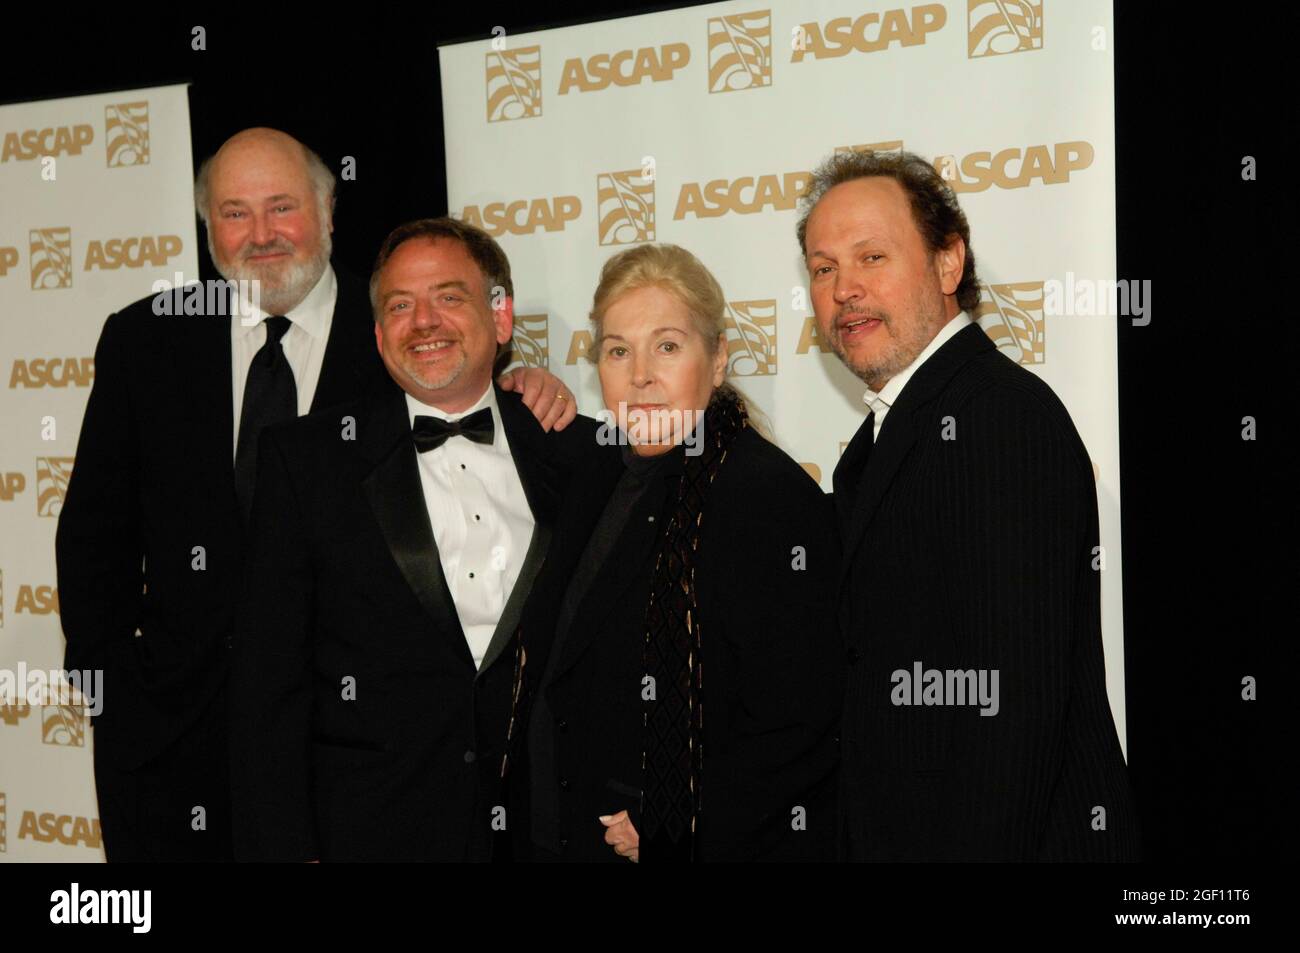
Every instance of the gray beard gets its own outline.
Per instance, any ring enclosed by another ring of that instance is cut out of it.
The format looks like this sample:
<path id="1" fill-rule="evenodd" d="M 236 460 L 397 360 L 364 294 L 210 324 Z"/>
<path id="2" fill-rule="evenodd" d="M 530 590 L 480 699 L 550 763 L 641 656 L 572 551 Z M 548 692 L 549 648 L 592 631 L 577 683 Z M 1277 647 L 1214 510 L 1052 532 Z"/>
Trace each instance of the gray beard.
<path id="1" fill-rule="evenodd" d="M 332 239 L 328 231 L 323 232 L 317 254 L 305 262 L 294 262 L 284 267 L 273 281 L 267 279 L 262 269 L 245 265 L 241 262 L 222 263 L 215 252 L 211 229 L 208 233 L 208 245 L 211 258 L 218 272 L 224 278 L 231 281 L 259 281 L 260 307 L 269 314 L 285 314 L 301 303 L 320 279 L 329 263 L 332 252 Z"/>
<path id="2" fill-rule="evenodd" d="M 890 335 L 891 348 L 875 363 L 864 367 L 854 366 L 837 336 L 832 342 L 833 349 L 842 363 L 874 392 L 880 392 L 889 381 L 911 365 L 943 326 L 942 298 L 936 303 L 928 302 L 938 309 L 925 314 L 920 321 L 915 322 L 909 327 L 910 335 L 900 339 L 893 336 L 895 326 L 892 319 L 884 321 L 885 332 Z M 861 313 L 881 318 L 880 312 L 872 310 Z"/>

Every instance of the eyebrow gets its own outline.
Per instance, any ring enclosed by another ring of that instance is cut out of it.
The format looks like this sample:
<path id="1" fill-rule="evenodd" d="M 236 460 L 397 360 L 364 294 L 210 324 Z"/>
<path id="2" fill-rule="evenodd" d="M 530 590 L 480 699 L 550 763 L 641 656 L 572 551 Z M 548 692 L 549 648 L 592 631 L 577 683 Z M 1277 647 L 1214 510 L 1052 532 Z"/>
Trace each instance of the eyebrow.
<path id="1" fill-rule="evenodd" d="M 874 244 L 888 245 L 888 241 L 882 236 L 872 236 L 860 240 L 854 243 L 851 247 L 857 249 L 864 245 Z M 831 258 L 832 257 L 829 253 L 819 250 L 813 250 L 808 253 L 807 257 L 808 261 L 815 257 Z"/>
<path id="2" fill-rule="evenodd" d="M 281 193 L 264 199 L 264 203 L 278 203 L 287 201 L 298 202 L 298 198 L 292 195 L 285 193 Z M 249 204 L 245 200 L 238 198 L 228 198 L 220 203 L 220 207 L 225 207 L 229 205 L 246 206 Z"/>
<path id="3" fill-rule="evenodd" d="M 448 288 L 456 288 L 461 290 L 468 294 L 472 293 L 466 282 L 457 279 L 442 282 L 434 286 L 432 290 L 436 292 Z M 394 289 L 387 292 L 381 296 L 381 301 L 385 302 L 395 296 L 406 295 L 413 296 L 415 293 L 404 289 Z"/>
<path id="4" fill-rule="evenodd" d="M 671 326 L 664 326 L 653 330 L 651 334 L 657 334 L 663 332 L 670 331 L 685 334 L 688 333 L 683 329 Z M 615 334 L 604 334 L 601 339 L 607 339 L 627 340 L 623 336 Z"/>

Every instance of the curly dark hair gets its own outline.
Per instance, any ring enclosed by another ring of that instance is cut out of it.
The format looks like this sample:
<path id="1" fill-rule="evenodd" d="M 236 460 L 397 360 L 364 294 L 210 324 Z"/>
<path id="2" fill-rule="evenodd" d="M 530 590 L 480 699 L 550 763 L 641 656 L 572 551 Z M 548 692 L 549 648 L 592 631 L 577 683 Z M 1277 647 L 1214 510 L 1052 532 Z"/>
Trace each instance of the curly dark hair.
<path id="1" fill-rule="evenodd" d="M 475 226 L 444 215 L 444 217 L 419 219 L 398 226 L 384 239 L 377 256 L 370 279 L 370 300 L 373 314 L 378 318 L 378 278 L 380 270 L 402 244 L 412 239 L 423 238 L 432 240 L 447 239 L 459 241 L 478 266 L 485 280 L 485 292 L 490 298 L 494 287 L 502 287 L 506 296 L 513 298 L 513 286 L 508 258 L 498 243 L 485 231 Z"/>
<path id="2" fill-rule="evenodd" d="M 965 260 L 962 277 L 955 294 L 960 308 L 973 314 L 979 302 L 980 290 L 968 223 L 953 191 L 930 163 L 917 154 L 908 152 L 854 152 L 834 153 L 813 171 L 808 190 L 801 199 L 802 212 L 797 225 L 797 236 L 803 255 L 807 256 L 806 239 L 807 221 L 813 209 L 826 193 L 835 186 L 855 179 L 876 176 L 887 176 L 898 182 L 908 197 L 914 221 L 931 255 L 950 245 L 952 235 L 960 237 L 965 246 Z"/>

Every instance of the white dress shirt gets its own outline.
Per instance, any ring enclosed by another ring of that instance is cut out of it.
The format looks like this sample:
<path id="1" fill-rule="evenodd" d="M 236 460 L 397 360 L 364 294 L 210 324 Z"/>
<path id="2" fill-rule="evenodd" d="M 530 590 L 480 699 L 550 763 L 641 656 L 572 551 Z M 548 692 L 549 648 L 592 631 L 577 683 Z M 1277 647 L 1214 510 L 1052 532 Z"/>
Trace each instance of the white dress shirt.
<path id="1" fill-rule="evenodd" d="M 302 301 L 285 315 L 291 323 L 281 340 L 281 345 L 294 376 L 298 399 L 298 415 L 306 414 L 310 409 L 318 381 L 331 327 L 337 294 L 337 282 L 332 267 L 327 265 L 324 273 Z M 258 323 L 250 325 L 243 324 L 244 314 L 231 317 L 234 429 L 231 455 L 237 453 L 238 439 L 245 385 L 253 358 L 266 341 L 267 333 L 264 319 L 270 315 L 259 307 L 254 312 Z"/>
<path id="2" fill-rule="evenodd" d="M 875 413 L 874 422 L 873 443 L 878 442 L 881 429 L 885 418 L 889 410 L 896 401 L 909 379 L 924 362 L 967 325 L 972 321 L 967 312 L 961 311 L 942 328 L 911 364 L 888 381 L 879 393 L 867 389 L 863 397 L 864 403 Z"/>
<path id="3" fill-rule="evenodd" d="M 471 408 L 452 415 L 405 395 L 412 427 L 417 414 L 455 421 L 485 407 L 491 408 L 494 428 L 492 445 L 479 444 L 461 436 L 452 437 L 436 449 L 417 454 L 423 491 L 443 571 L 476 668 L 480 667 L 526 555 L 535 525 L 507 440 L 492 384 Z"/>

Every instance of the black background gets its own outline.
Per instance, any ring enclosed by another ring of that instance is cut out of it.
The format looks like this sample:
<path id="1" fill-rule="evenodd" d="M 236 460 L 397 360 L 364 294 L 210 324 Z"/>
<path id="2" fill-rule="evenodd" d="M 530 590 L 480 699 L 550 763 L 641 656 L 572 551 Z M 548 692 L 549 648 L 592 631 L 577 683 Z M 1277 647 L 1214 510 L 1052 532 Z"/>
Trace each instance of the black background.
<path id="1" fill-rule="evenodd" d="M 1128 757 L 1142 815 L 1146 857 L 1160 863 L 1247 861 L 1276 856 L 1294 824 L 1266 820 L 1271 791 L 1291 769 L 1295 744 L 1292 722 L 1265 743 L 1265 706 L 1283 693 L 1281 654 L 1296 636 L 1296 613 L 1278 611 L 1296 582 L 1295 559 L 1279 542 L 1296 540 L 1296 505 L 1282 493 L 1294 487 L 1281 406 L 1296 377 L 1294 198 L 1278 142 L 1295 121 L 1293 95 L 1284 83 L 1294 55 L 1279 48 L 1294 30 L 1284 3 L 1242 22 L 1230 9 L 1121 1 L 1115 12 L 1118 244 L 1119 277 L 1153 281 L 1152 322 L 1144 328 L 1119 320 L 1120 420 Z M 382 237 L 404 220 L 447 213 L 442 121 L 437 43 L 486 36 L 498 24 L 513 32 L 693 5 L 604 2 L 557 6 L 493 4 L 408 14 L 335 11 L 272 15 L 270 5 L 219 15 L 196 13 L 81 18 L 62 13 L 57 34 L 7 51 L 0 101 L 15 102 L 189 81 L 193 148 L 196 164 L 240 128 L 262 125 L 283 129 L 310 145 L 336 170 L 345 155 L 356 157 L 357 180 L 339 182 L 334 257 L 365 276 Z M 1244 676 L 1258 679 L 1261 702 L 1240 699 Z M 193 52 L 189 41 L 195 24 L 207 29 L 207 51 Z M 1242 157 L 1257 158 L 1258 182 L 1241 180 Z M 1256 417 L 1259 440 L 1242 441 L 1242 417 Z"/>

